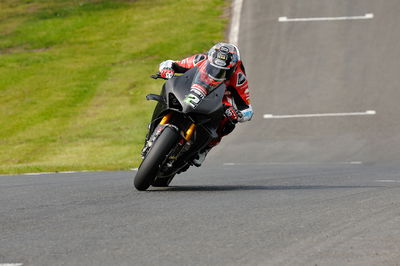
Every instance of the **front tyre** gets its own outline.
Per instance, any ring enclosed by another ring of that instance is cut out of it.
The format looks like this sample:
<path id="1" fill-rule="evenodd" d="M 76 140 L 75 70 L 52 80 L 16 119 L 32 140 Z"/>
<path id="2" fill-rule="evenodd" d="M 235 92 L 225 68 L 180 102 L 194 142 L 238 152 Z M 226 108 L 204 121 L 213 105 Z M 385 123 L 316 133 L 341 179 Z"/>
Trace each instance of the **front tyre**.
<path id="1" fill-rule="evenodd" d="M 159 170 L 162 163 L 165 159 L 168 154 L 178 141 L 180 137 L 178 133 L 174 129 L 170 127 L 166 127 L 161 133 L 160 135 L 153 144 L 147 155 L 143 160 L 134 179 L 134 185 L 136 189 L 142 191 L 147 189 L 153 182 Z"/>

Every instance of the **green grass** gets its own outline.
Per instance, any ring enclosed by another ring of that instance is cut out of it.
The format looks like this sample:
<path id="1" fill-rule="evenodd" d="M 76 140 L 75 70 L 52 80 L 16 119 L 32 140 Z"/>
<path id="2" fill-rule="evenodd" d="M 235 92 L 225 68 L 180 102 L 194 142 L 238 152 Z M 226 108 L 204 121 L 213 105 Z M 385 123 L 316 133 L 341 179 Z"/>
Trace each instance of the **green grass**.
<path id="1" fill-rule="evenodd" d="M 146 102 L 144 96 L 149 93 L 158 93 L 163 82 L 151 80 L 149 76 L 157 71 L 159 62 L 168 59 L 179 59 L 197 52 L 204 52 L 216 42 L 223 40 L 227 19 L 222 16 L 228 3 L 224 0 L 90 0 L 3 0 L 0 4 L 0 173 L 12 173 L 75 170 L 113 170 L 137 167 L 140 162 L 140 153 L 149 119 L 155 102 Z"/>

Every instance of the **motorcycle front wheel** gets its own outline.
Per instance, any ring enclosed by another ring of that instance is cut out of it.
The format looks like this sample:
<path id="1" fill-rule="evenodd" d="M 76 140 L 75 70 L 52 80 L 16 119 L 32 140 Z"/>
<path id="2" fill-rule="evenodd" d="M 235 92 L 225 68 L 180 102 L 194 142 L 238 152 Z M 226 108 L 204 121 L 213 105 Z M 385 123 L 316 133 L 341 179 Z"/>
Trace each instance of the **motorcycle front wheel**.
<path id="1" fill-rule="evenodd" d="M 153 183 L 156 176 L 163 162 L 168 154 L 171 150 L 177 143 L 180 137 L 178 133 L 174 129 L 170 127 L 166 127 L 161 133 L 160 135 L 153 144 L 146 156 L 143 160 L 139 167 L 136 175 L 134 179 L 134 185 L 137 190 L 143 191 L 147 189 Z"/>

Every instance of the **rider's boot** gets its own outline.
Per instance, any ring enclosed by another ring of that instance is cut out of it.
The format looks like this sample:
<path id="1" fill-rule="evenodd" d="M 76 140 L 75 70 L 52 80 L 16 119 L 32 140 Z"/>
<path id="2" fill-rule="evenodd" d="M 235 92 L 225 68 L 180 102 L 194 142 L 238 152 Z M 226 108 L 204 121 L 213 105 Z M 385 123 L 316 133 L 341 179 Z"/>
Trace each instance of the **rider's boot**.
<path id="1" fill-rule="evenodd" d="M 211 149 L 213 147 L 208 147 L 206 148 L 202 151 L 198 153 L 197 157 L 192 161 L 193 165 L 197 166 L 195 167 L 200 167 L 204 161 L 208 153 Z"/>

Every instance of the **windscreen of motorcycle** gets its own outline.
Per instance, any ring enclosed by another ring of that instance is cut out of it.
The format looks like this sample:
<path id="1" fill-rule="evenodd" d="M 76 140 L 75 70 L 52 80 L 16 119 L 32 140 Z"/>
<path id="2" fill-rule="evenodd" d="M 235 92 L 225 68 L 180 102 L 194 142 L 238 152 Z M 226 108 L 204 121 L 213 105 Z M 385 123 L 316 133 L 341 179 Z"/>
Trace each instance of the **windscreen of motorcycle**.
<path id="1" fill-rule="evenodd" d="M 205 96 L 207 95 L 225 81 L 226 73 L 226 69 L 216 66 L 207 61 L 199 67 L 197 72 L 193 80 L 192 89 L 196 90 L 201 93 L 201 95 Z"/>

